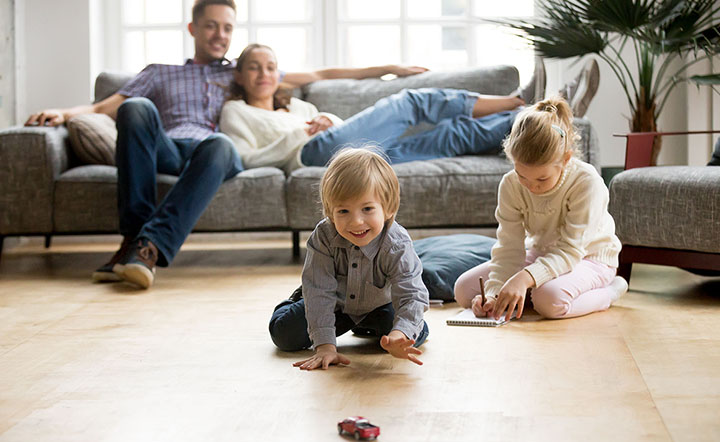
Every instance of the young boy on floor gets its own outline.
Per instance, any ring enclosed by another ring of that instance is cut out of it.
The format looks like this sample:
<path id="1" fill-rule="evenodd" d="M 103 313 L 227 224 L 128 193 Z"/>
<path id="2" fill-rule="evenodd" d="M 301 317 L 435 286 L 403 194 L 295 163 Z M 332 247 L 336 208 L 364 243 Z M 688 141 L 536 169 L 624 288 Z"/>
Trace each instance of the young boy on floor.
<path id="1" fill-rule="evenodd" d="M 297 351 L 313 347 L 314 355 L 293 365 L 303 370 L 326 369 L 333 364 L 349 364 L 350 360 L 337 351 L 336 338 L 352 329 L 380 337 L 380 346 L 394 356 L 422 365 L 417 356 L 423 353 L 418 348 L 427 338 L 428 328 L 422 316 L 429 306 L 429 294 L 421 279 L 422 267 L 407 231 L 393 220 L 399 206 L 399 183 L 393 169 L 380 155 L 369 148 L 345 148 L 334 156 L 322 179 L 320 192 L 325 218 L 316 227 L 307 241 L 307 253 L 302 275 L 302 285 L 291 297 L 276 307 L 269 325 L 271 337 L 278 348 L 284 351 Z"/>

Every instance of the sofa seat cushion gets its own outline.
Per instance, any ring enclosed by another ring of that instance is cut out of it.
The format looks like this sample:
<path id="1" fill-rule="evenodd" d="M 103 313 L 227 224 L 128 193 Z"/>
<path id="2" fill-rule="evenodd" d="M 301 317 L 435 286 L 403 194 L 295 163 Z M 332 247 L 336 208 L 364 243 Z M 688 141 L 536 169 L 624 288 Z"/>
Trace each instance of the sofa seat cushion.
<path id="1" fill-rule="evenodd" d="M 58 177 L 55 184 L 53 219 L 54 228 L 55 232 L 78 232 L 117 233 L 118 229 L 117 200 L 116 194 L 117 176 L 117 170 L 115 166 L 99 165 L 88 165 L 69 169 Z"/>
<path id="2" fill-rule="evenodd" d="M 397 164 L 393 166 L 399 179 L 401 189 L 400 206 L 396 219 L 402 225 L 407 228 L 482 226 L 495 225 L 494 211 L 497 204 L 497 189 L 502 176 L 512 168 L 506 159 L 493 155 L 467 156 Z M 288 215 L 291 228 L 297 230 L 312 230 L 323 217 L 319 196 L 319 183 L 326 168 L 316 167 L 296 169 L 290 176 L 287 183 Z"/>
<path id="3" fill-rule="evenodd" d="M 281 170 L 273 168 L 259 168 L 242 172 L 222 185 L 194 229 L 200 231 L 234 231 L 260 229 L 281 229 L 287 227 L 287 217 L 285 195 L 285 176 Z M 58 232 L 118 232 L 117 200 L 116 186 L 117 180 L 117 169 L 111 166 L 89 165 L 73 168 L 60 175 L 56 183 L 55 194 L 54 229 Z M 174 176 L 158 174 L 158 194 L 161 199 L 178 179 Z"/>
<path id="4" fill-rule="evenodd" d="M 720 167 L 667 166 L 640 168 L 623 171 L 614 177 L 610 186 L 610 201 L 609 210 L 616 222 L 616 233 L 623 244 L 628 245 L 687 250 L 720 254 Z"/>

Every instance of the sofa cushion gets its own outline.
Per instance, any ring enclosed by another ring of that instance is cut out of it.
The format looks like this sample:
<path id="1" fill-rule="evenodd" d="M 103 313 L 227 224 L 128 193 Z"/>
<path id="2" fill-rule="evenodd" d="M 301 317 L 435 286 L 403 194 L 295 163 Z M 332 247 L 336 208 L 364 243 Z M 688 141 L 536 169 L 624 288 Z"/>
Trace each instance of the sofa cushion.
<path id="1" fill-rule="evenodd" d="M 616 222 L 616 233 L 623 244 L 628 245 L 688 250 L 715 253 L 720 253 L 720 177 L 720 167 L 665 166 L 657 167 L 636 168 L 619 173 L 611 180 L 609 210 Z"/>
<path id="2" fill-rule="evenodd" d="M 135 74 L 119 72 L 112 72 L 108 71 L 100 73 L 96 79 L 94 88 L 95 98 L 94 102 L 96 103 L 109 97 L 120 89 L 129 81 L 134 78 Z"/>
<path id="3" fill-rule="evenodd" d="M 393 166 L 399 180 L 401 189 L 400 207 L 396 220 L 406 228 L 435 227 L 489 226 L 495 224 L 494 212 L 497 199 L 497 188 L 502 176 L 512 168 L 507 160 L 496 155 L 485 155 L 481 156 L 467 156 L 397 164 Z M 322 209 L 319 199 L 319 183 L 325 169 L 320 167 L 308 167 L 296 170 L 289 176 L 287 185 L 288 213 L 291 228 L 298 230 L 311 230 L 322 217 Z"/>
<path id="4" fill-rule="evenodd" d="M 115 166 L 99 165 L 86 165 L 69 169 L 58 177 L 55 183 L 55 189 L 53 209 L 53 218 L 54 230 L 58 232 L 117 233 L 118 229 L 117 200 L 117 170 Z"/>
<path id="5" fill-rule="evenodd" d="M 94 164 L 115 165 L 115 150 L 117 135 L 117 131 L 114 120 L 107 115 L 96 113 L 78 115 L 69 120 L 67 126 L 70 140 L 73 151 L 80 161 L 85 164 Z"/>
<path id="6" fill-rule="evenodd" d="M 447 301 L 454 301 L 454 285 L 459 276 L 466 271 L 489 260 L 491 250 L 496 241 L 494 238 L 471 234 L 456 234 L 424 238 L 414 241 L 414 248 L 423 265 L 422 278 L 430 294 L 430 299 L 441 299 Z"/>
<path id="7" fill-rule="evenodd" d="M 196 225 L 194 230 L 212 231 L 259 230 L 286 229 L 288 225 L 285 190 L 286 178 L 284 172 L 276 168 L 264 167 L 244 171 L 224 183 L 220 188 Z M 177 179 L 171 176 L 171 180 L 162 191 L 167 192 Z"/>
<path id="8" fill-rule="evenodd" d="M 259 168 L 242 172 L 222 185 L 196 225 L 194 231 L 227 231 L 283 229 L 287 227 L 287 218 L 285 196 L 285 177 L 282 171 L 272 168 Z M 56 182 L 53 220 L 57 232 L 115 233 L 118 229 L 117 196 L 116 188 L 117 178 L 117 169 L 111 166 L 90 165 L 72 168 L 61 175 Z M 163 197 L 178 178 L 174 176 L 159 174 L 158 179 L 158 190 L 159 198 Z"/>
<path id="9" fill-rule="evenodd" d="M 519 78 L 517 69 L 512 66 L 493 66 L 476 68 L 447 72 L 441 72 L 429 71 L 421 74 L 389 80 L 375 79 L 366 79 L 358 80 L 348 79 L 326 80 L 309 84 L 303 87 L 303 99 L 314 104 L 319 110 L 332 113 L 344 119 L 372 105 L 379 99 L 393 94 L 407 88 L 412 89 L 430 87 L 464 89 L 484 94 L 499 95 L 509 94 L 518 88 Z"/>

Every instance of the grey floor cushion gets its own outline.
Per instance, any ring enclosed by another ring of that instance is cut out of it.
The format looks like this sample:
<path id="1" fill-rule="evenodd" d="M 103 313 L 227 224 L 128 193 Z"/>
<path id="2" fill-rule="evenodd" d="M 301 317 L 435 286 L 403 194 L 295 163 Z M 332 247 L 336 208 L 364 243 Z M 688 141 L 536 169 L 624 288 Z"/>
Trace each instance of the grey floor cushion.
<path id="1" fill-rule="evenodd" d="M 456 281 L 461 274 L 468 270 L 489 260 L 491 248 L 497 240 L 485 236 L 472 234 L 456 234 L 424 238 L 414 241 L 414 246 L 423 266 L 422 278 L 429 292 L 431 299 L 440 299 L 446 301 L 454 301 L 453 287 Z"/>

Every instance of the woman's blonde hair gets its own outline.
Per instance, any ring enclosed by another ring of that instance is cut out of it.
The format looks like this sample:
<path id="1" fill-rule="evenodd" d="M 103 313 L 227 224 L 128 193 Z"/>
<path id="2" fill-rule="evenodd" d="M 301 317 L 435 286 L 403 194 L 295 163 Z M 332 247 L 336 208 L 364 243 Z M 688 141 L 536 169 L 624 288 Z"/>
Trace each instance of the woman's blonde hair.
<path id="1" fill-rule="evenodd" d="M 392 215 L 391 220 L 399 209 L 400 192 L 398 179 L 393 169 L 383 157 L 380 149 L 376 146 L 364 146 L 359 148 L 344 148 L 338 151 L 331 159 L 329 165 L 322 178 L 320 185 L 320 196 L 325 216 L 332 220 L 332 212 L 333 208 L 345 201 L 359 197 L 369 191 L 374 192 L 380 201 L 384 212 Z"/>
<path id="2" fill-rule="evenodd" d="M 565 100 L 557 95 L 528 107 L 519 113 L 512 127 L 511 132 L 503 144 L 506 155 L 511 161 L 529 165 L 544 165 L 559 161 L 569 152 L 576 154 L 576 145 L 580 138 L 572 123 L 573 116 L 571 108 Z"/>

